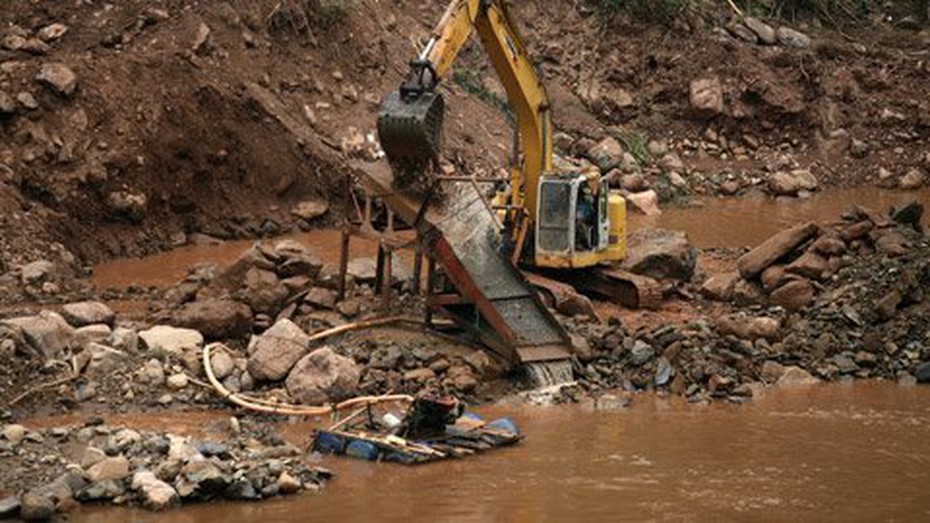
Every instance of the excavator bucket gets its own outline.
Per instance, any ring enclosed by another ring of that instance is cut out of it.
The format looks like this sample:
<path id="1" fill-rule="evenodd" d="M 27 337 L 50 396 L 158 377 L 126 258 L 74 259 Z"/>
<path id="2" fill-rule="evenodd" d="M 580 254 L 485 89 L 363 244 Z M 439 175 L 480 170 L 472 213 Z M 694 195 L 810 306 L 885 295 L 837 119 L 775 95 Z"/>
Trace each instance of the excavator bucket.
<path id="1" fill-rule="evenodd" d="M 440 93 L 432 92 L 421 92 L 418 96 L 405 99 L 399 90 L 390 92 L 383 101 L 378 114 L 377 127 L 381 146 L 387 157 L 392 163 L 404 165 L 423 165 L 440 155 L 444 110 L 444 100 Z"/>

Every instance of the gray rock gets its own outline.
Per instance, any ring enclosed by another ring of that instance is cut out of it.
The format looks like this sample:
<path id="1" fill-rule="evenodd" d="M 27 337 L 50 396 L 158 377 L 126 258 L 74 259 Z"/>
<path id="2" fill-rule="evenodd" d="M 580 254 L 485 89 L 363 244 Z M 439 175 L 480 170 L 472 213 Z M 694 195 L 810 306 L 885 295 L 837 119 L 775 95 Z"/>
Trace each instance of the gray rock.
<path id="1" fill-rule="evenodd" d="M 81 327 L 94 324 L 105 324 L 112 327 L 115 321 L 115 313 L 106 305 L 100 302 L 89 301 L 67 304 L 62 307 L 62 315 L 68 323 L 75 327 Z"/>
<path id="2" fill-rule="evenodd" d="M 810 46 L 811 42 L 810 37 L 803 33 L 787 27 L 779 27 L 776 32 L 778 42 L 787 47 L 799 48 L 806 48 Z"/>
<path id="3" fill-rule="evenodd" d="M 628 254 L 622 266 L 629 271 L 654 278 L 669 278 L 687 281 L 693 276 L 697 258 L 697 250 L 693 248 L 686 234 L 679 231 L 671 231 L 660 229 L 644 229 L 630 235 L 628 242 Z"/>
<path id="4" fill-rule="evenodd" d="M 288 319 L 281 319 L 260 336 L 256 340 L 247 364 L 247 368 L 250 375 L 257 380 L 264 381 L 277 381 L 283 379 L 300 359 L 309 351 L 309 337 L 298 326 Z"/>
<path id="5" fill-rule="evenodd" d="M 65 64 L 59 63 L 47 63 L 42 66 L 35 79 L 40 83 L 49 87 L 59 94 L 68 97 L 75 93 L 78 83 L 78 78 L 75 72 Z"/>
<path id="6" fill-rule="evenodd" d="M 361 374 L 361 368 L 350 358 L 340 356 L 327 347 L 323 347 L 312 352 L 303 357 L 294 367 L 287 379 L 286 384 L 288 392 L 294 399 L 303 404 L 316 405 L 329 401 L 339 401 L 352 396 L 357 392 Z"/>

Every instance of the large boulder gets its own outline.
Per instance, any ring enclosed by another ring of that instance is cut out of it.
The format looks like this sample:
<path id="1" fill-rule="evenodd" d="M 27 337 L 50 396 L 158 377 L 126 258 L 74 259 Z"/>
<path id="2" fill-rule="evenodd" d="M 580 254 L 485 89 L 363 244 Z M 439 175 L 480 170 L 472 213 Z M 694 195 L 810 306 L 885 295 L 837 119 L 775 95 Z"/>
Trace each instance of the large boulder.
<path id="1" fill-rule="evenodd" d="M 175 316 L 175 323 L 183 327 L 194 329 L 201 332 L 207 339 L 219 339 L 242 338 L 251 332 L 253 317 L 251 309 L 245 304 L 230 299 L 214 299 L 193 302 L 186 304 Z"/>
<path id="2" fill-rule="evenodd" d="M 30 350 L 50 360 L 62 357 L 76 342 L 76 336 L 75 331 L 61 315 L 51 311 L 42 311 L 38 315 L 4 320 L 0 322 L 0 326 L 5 326 L 19 332 Z"/>
<path id="3" fill-rule="evenodd" d="M 278 321 L 260 336 L 256 338 L 247 363 L 247 369 L 250 375 L 257 380 L 266 381 L 277 381 L 283 379 L 300 359 L 309 351 L 310 340 L 308 335 L 290 320 L 285 318 Z"/>
<path id="4" fill-rule="evenodd" d="M 316 405 L 331 401 L 338 401 L 350 397 L 356 393 L 361 375 L 361 368 L 350 358 L 340 356 L 327 347 L 323 347 L 308 354 L 299 361 L 290 373 L 286 381 L 287 389 L 292 398 L 301 403 L 311 405 Z"/>
<path id="5" fill-rule="evenodd" d="M 149 351 L 160 356 L 171 356 L 182 357 L 187 353 L 202 349 L 204 341 L 203 335 L 195 330 L 162 325 L 157 325 L 147 330 L 139 332 L 139 337 Z"/>
<path id="6" fill-rule="evenodd" d="M 669 278 L 683 280 L 689 280 L 693 275 L 697 259 L 697 250 L 693 248 L 687 236 L 684 232 L 659 229 L 644 229 L 631 234 L 628 239 L 628 254 L 623 263 L 623 268 L 634 273 L 656 278 Z"/>
<path id="7" fill-rule="evenodd" d="M 626 200 L 631 208 L 647 216 L 656 216 L 661 214 L 661 210 L 659 206 L 658 195 L 653 189 L 640 192 L 633 193 L 626 195 Z"/>
<path id="8" fill-rule="evenodd" d="M 87 302 L 72 303 L 62 306 L 62 316 L 72 325 L 76 327 L 81 327 L 94 324 L 105 324 L 112 327 L 115 321 L 115 313 L 106 305 L 102 303 L 93 301 L 85 301 Z"/>
<path id="9" fill-rule="evenodd" d="M 768 267 L 797 248 L 817 233 L 818 227 L 813 223 L 805 223 L 778 233 L 738 259 L 739 271 L 744 278 L 751 279 L 757 277 Z"/>

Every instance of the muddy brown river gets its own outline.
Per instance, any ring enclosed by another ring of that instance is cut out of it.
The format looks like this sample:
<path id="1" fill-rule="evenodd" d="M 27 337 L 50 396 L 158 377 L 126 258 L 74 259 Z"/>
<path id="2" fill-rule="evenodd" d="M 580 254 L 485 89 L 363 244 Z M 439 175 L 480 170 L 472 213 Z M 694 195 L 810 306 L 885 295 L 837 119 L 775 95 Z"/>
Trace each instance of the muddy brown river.
<path id="1" fill-rule="evenodd" d="M 897 204 L 913 199 L 930 204 L 930 188 L 911 192 L 883 190 L 872 188 L 834 189 L 815 194 L 808 199 L 734 198 L 715 198 L 696 201 L 698 206 L 665 208 L 660 216 L 630 215 L 630 229 L 634 231 L 644 227 L 657 227 L 687 232 L 693 243 L 700 248 L 754 246 L 776 233 L 794 224 L 806 221 L 823 222 L 837 220 L 843 211 L 857 204 L 884 211 Z M 95 265 L 93 280 L 97 289 L 124 288 L 132 285 L 165 287 L 181 280 L 191 265 L 207 261 L 216 262 L 220 268 L 231 263 L 254 242 L 246 240 L 212 245 L 187 246 L 141 259 L 123 259 Z M 325 262 L 337 263 L 339 255 L 340 233 L 336 230 L 317 230 L 288 236 L 311 247 Z M 373 240 L 353 237 L 350 257 L 374 256 L 377 246 Z M 930 211 L 924 215 L 924 224 L 930 227 Z M 411 264 L 412 256 L 402 252 L 404 260 Z"/>
<path id="2" fill-rule="evenodd" d="M 930 514 L 930 387 L 872 382 L 822 385 L 807 389 L 773 391 L 746 405 L 718 404 L 697 407 L 678 400 L 639 396 L 628 410 L 605 412 L 579 406 L 543 407 L 493 407 L 479 410 L 487 416 L 512 415 L 528 436 L 519 446 L 464 460 L 426 465 L 412 468 L 327 457 L 320 462 L 338 474 L 319 495 L 306 494 L 259 503 L 230 503 L 199 505 L 164 514 L 118 509 L 85 509 L 73 520 L 86 523 L 275 521 L 283 523 L 313 521 L 638 521 L 927 521 Z M 299 425 L 288 430 L 306 430 Z"/>
<path id="3" fill-rule="evenodd" d="M 696 201 L 698 207 L 678 207 L 664 208 L 661 215 L 648 217 L 635 214 L 630 215 L 630 229 L 634 231 L 639 228 L 647 227 L 686 231 L 697 248 L 728 247 L 751 247 L 792 225 L 808 221 L 823 222 L 838 221 L 843 212 L 856 204 L 866 206 L 884 213 L 895 205 L 915 199 L 927 205 L 930 201 L 930 188 L 913 191 L 898 191 L 864 187 L 848 189 L 835 188 L 815 193 L 808 199 L 784 198 L 775 200 L 762 196 L 746 198 L 710 198 Z M 924 214 L 923 224 L 930 227 L 930 212 Z"/>

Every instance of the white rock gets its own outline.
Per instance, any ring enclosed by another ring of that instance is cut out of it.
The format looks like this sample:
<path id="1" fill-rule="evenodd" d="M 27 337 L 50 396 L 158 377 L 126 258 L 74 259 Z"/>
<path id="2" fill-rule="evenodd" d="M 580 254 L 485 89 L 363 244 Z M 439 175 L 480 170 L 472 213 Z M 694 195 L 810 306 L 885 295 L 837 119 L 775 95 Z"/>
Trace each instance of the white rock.
<path id="1" fill-rule="evenodd" d="M 178 373 L 173 375 L 168 378 L 167 382 L 167 386 L 171 389 L 175 390 L 179 390 L 187 387 L 189 381 L 187 375 L 182 373 Z"/>
<path id="2" fill-rule="evenodd" d="M 139 337 L 149 351 L 157 355 L 164 355 L 183 356 L 186 351 L 199 350 L 203 347 L 204 339 L 200 332 L 190 329 L 177 328 L 169 326 L 159 325 L 147 330 L 139 332 Z"/>

